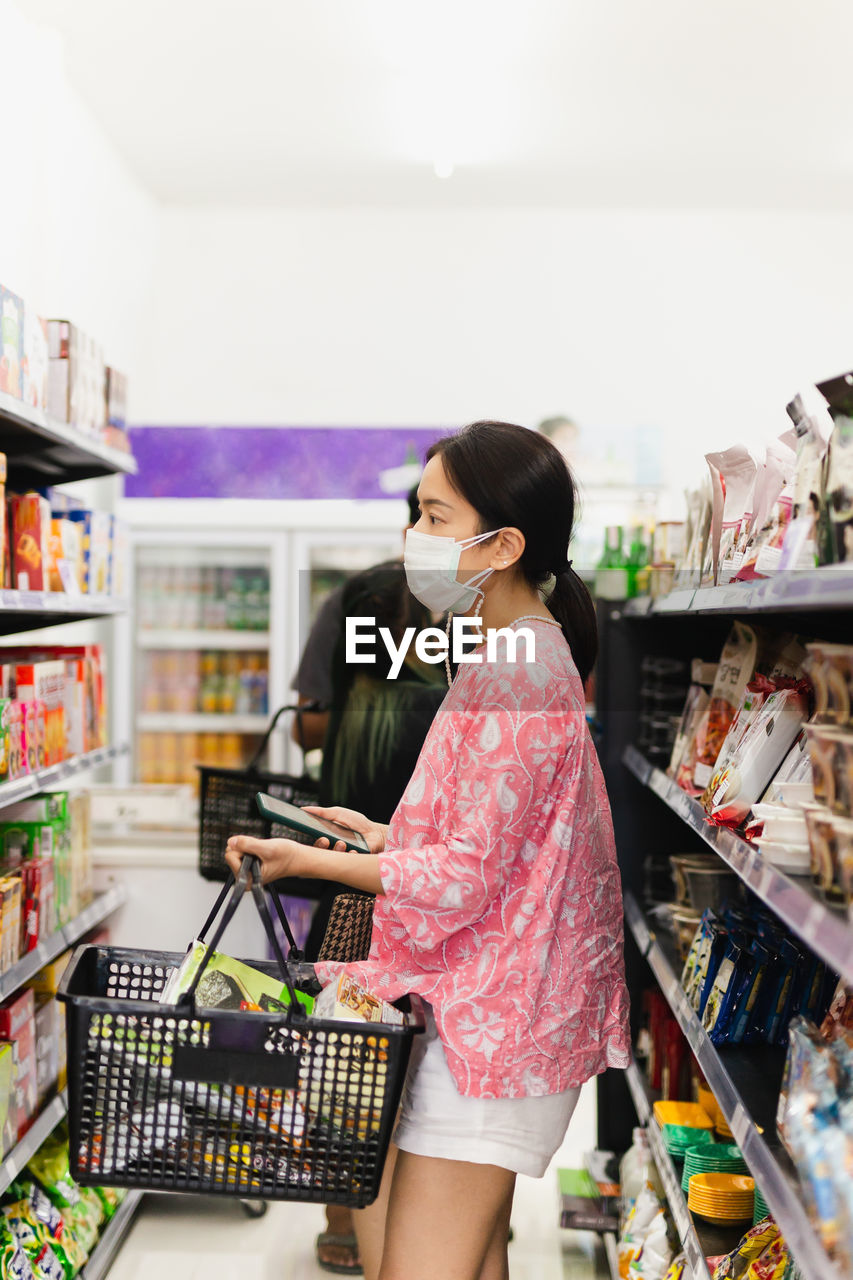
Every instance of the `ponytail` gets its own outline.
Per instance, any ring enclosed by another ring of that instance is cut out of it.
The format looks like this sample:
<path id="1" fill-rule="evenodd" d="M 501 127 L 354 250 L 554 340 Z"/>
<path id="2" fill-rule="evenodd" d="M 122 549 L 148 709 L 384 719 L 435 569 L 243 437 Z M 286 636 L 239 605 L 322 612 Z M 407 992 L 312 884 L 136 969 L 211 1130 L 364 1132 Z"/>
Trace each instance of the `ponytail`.
<path id="1" fill-rule="evenodd" d="M 590 592 L 581 578 L 570 565 L 565 565 L 556 576 L 554 589 L 547 601 L 547 607 L 560 626 L 571 650 L 572 656 L 583 683 L 587 680 L 595 664 L 598 648 L 597 623 L 595 608 Z"/>

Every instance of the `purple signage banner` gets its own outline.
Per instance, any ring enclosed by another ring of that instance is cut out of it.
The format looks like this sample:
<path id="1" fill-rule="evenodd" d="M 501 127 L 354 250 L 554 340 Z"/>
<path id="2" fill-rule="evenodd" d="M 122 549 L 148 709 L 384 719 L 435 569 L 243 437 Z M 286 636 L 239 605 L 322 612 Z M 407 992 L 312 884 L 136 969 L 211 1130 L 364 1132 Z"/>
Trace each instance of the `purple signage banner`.
<path id="1" fill-rule="evenodd" d="M 422 463 L 427 449 L 438 437 L 449 433 L 447 428 L 403 427 L 191 427 L 141 426 L 130 429 L 131 446 L 138 464 L 138 475 L 125 478 L 126 497 L 155 498 L 342 499 L 386 499 L 405 493 L 406 487 L 389 492 L 380 482 L 380 474 L 410 462 Z"/>

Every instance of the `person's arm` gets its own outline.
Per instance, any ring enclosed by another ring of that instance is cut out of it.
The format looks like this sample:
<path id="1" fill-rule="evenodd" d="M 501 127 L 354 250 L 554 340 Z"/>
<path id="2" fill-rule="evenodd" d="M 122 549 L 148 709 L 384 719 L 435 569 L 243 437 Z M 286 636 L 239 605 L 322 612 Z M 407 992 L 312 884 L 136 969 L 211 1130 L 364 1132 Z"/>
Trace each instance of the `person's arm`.
<path id="1" fill-rule="evenodd" d="M 295 718 L 291 727 L 291 738 L 305 751 L 321 748 L 324 744 L 330 714 L 328 709 L 332 700 L 332 668 L 335 645 L 343 623 L 343 585 L 331 591 L 323 602 L 308 636 L 292 686 L 298 694 L 298 704 L 302 706 L 313 702 L 321 704 L 322 710 L 307 712 Z"/>
<path id="2" fill-rule="evenodd" d="M 384 892 L 379 878 L 378 855 L 384 848 L 388 830 L 387 825 L 373 822 L 358 812 L 341 807 L 303 806 L 307 812 L 351 828 L 364 836 L 370 852 L 366 854 L 349 852 L 341 844 L 330 850 L 328 840 L 322 839 L 313 847 L 287 839 L 262 839 L 246 836 L 231 836 L 226 847 L 226 860 L 234 875 L 238 874 L 243 856 L 249 854 L 259 857 L 262 865 L 262 882 L 266 883 L 285 877 L 315 878 L 346 884 L 355 889 L 379 895 Z"/>

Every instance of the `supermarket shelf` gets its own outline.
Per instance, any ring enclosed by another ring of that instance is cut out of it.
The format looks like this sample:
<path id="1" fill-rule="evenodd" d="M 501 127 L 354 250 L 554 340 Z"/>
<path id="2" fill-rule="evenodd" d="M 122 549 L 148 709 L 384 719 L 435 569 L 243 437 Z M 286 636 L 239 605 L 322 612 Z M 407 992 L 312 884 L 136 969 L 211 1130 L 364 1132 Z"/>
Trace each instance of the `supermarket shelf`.
<path id="1" fill-rule="evenodd" d="M 246 715 L 160 713 L 149 713 L 137 716 L 137 728 L 139 732 L 161 733 L 218 733 L 263 734 L 269 726 L 268 716 Z"/>
<path id="2" fill-rule="evenodd" d="M 5 1000 L 32 978 L 46 965 L 74 945 L 93 928 L 113 914 L 126 901 L 126 892 L 122 887 L 116 886 L 95 898 L 80 915 L 39 943 L 33 951 L 27 953 L 9 969 L 0 975 L 0 1001 Z"/>
<path id="3" fill-rule="evenodd" d="M 730 1242 L 722 1249 L 718 1233 L 711 1235 L 712 1228 L 708 1228 L 708 1238 L 703 1241 L 704 1231 L 694 1220 L 689 1210 L 680 1183 L 680 1179 L 672 1160 L 664 1145 L 660 1128 L 655 1119 L 643 1076 L 636 1062 L 633 1058 L 626 1072 L 626 1079 L 639 1120 L 647 1129 L 650 1148 L 657 1166 L 682 1247 L 685 1252 L 692 1280 L 709 1280 L 709 1271 L 705 1261 L 706 1256 L 715 1256 L 719 1252 L 727 1252 L 734 1246 Z"/>
<path id="4" fill-rule="evenodd" d="M 63 1090 L 46 1105 L 25 1135 L 12 1150 L 0 1166 L 0 1196 L 4 1193 L 68 1112 L 67 1091 Z"/>
<path id="5" fill-rule="evenodd" d="M 624 616 L 639 617 L 667 614 L 689 615 L 776 612 L 791 612 L 832 609 L 853 609 L 853 569 L 843 566 L 825 566 L 812 570 L 794 570 L 755 582 L 738 583 L 715 587 L 678 589 L 653 601 L 643 598 L 627 601 L 623 610 Z"/>
<path id="6" fill-rule="evenodd" d="M 616 1236 L 609 1232 L 604 1234 L 602 1238 L 604 1246 L 606 1260 L 609 1273 L 611 1280 L 620 1280 L 617 1240 Z"/>
<path id="7" fill-rule="evenodd" d="M 103 1232 L 87 1263 L 79 1274 L 78 1280 L 102 1280 L 108 1273 L 117 1253 L 129 1231 L 144 1196 L 144 1191 L 131 1190 Z"/>
<path id="8" fill-rule="evenodd" d="M 144 649 L 192 650 L 261 651 L 270 648 L 270 633 L 265 631 L 172 629 L 140 629 L 137 634 L 137 646 Z"/>
<path id="9" fill-rule="evenodd" d="M 833 908 L 821 900 L 808 877 L 792 878 L 764 860 L 758 850 L 726 828 L 717 827 L 707 821 L 701 804 L 689 796 L 668 776 L 653 766 L 634 747 L 628 747 L 623 756 L 623 762 L 640 782 L 651 790 L 718 854 L 765 903 L 834 970 L 853 984 L 853 930 L 842 910 Z"/>
<path id="10" fill-rule="evenodd" d="M 129 753 L 129 744 L 123 743 L 97 749 L 86 754 L 74 757 L 60 763 L 0 784 L 0 812 L 6 806 L 39 794 L 86 770 L 97 768 L 118 757 Z"/>
<path id="11" fill-rule="evenodd" d="M 81 620 L 112 616 L 125 613 L 129 603 L 124 599 L 83 594 L 74 596 L 61 592 L 25 591 L 1 589 L 0 594 L 0 635 L 24 631 Z"/>
<path id="12" fill-rule="evenodd" d="M 757 1046 L 748 1049 L 732 1048 L 717 1051 L 680 987 L 667 946 L 652 933 L 634 896 L 626 892 L 624 901 L 626 921 L 650 966 L 727 1121 L 749 1167 L 798 1264 L 804 1280 L 841 1280 L 839 1273 L 825 1251 L 801 1203 L 801 1192 L 795 1169 L 775 1134 L 775 1109 L 785 1056 L 784 1051 Z"/>
<path id="13" fill-rule="evenodd" d="M 68 425 L 57 422 L 6 393 L 0 393 L 0 449 L 7 454 L 10 481 L 15 486 L 27 484 L 37 487 L 115 474 L 137 474 L 137 463 L 131 454 L 108 446 Z"/>

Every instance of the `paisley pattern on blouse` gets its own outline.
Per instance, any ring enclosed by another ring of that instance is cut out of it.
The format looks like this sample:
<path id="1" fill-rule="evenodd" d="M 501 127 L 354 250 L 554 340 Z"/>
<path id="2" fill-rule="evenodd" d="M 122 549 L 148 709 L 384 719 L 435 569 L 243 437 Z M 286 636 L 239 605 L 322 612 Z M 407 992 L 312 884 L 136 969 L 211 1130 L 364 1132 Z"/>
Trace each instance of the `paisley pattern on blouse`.
<path id="1" fill-rule="evenodd" d="M 462 666 L 428 734 L 413 776 L 390 823 L 386 851 L 379 857 L 384 896 L 377 898 L 370 956 L 364 963 L 345 967 L 388 1000 L 414 991 L 431 1003 L 452 1074 L 461 1093 L 481 1097 L 543 1096 L 577 1086 L 608 1067 L 625 1068 L 629 1059 L 628 1000 L 624 979 L 622 898 L 608 800 L 597 756 L 586 725 L 582 684 L 561 631 L 548 623 L 524 622 L 535 632 L 536 662 L 526 662 L 524 641 L 518 642 L 519 661 L 508 663 L 505 647 L 492 662 Z"/>

